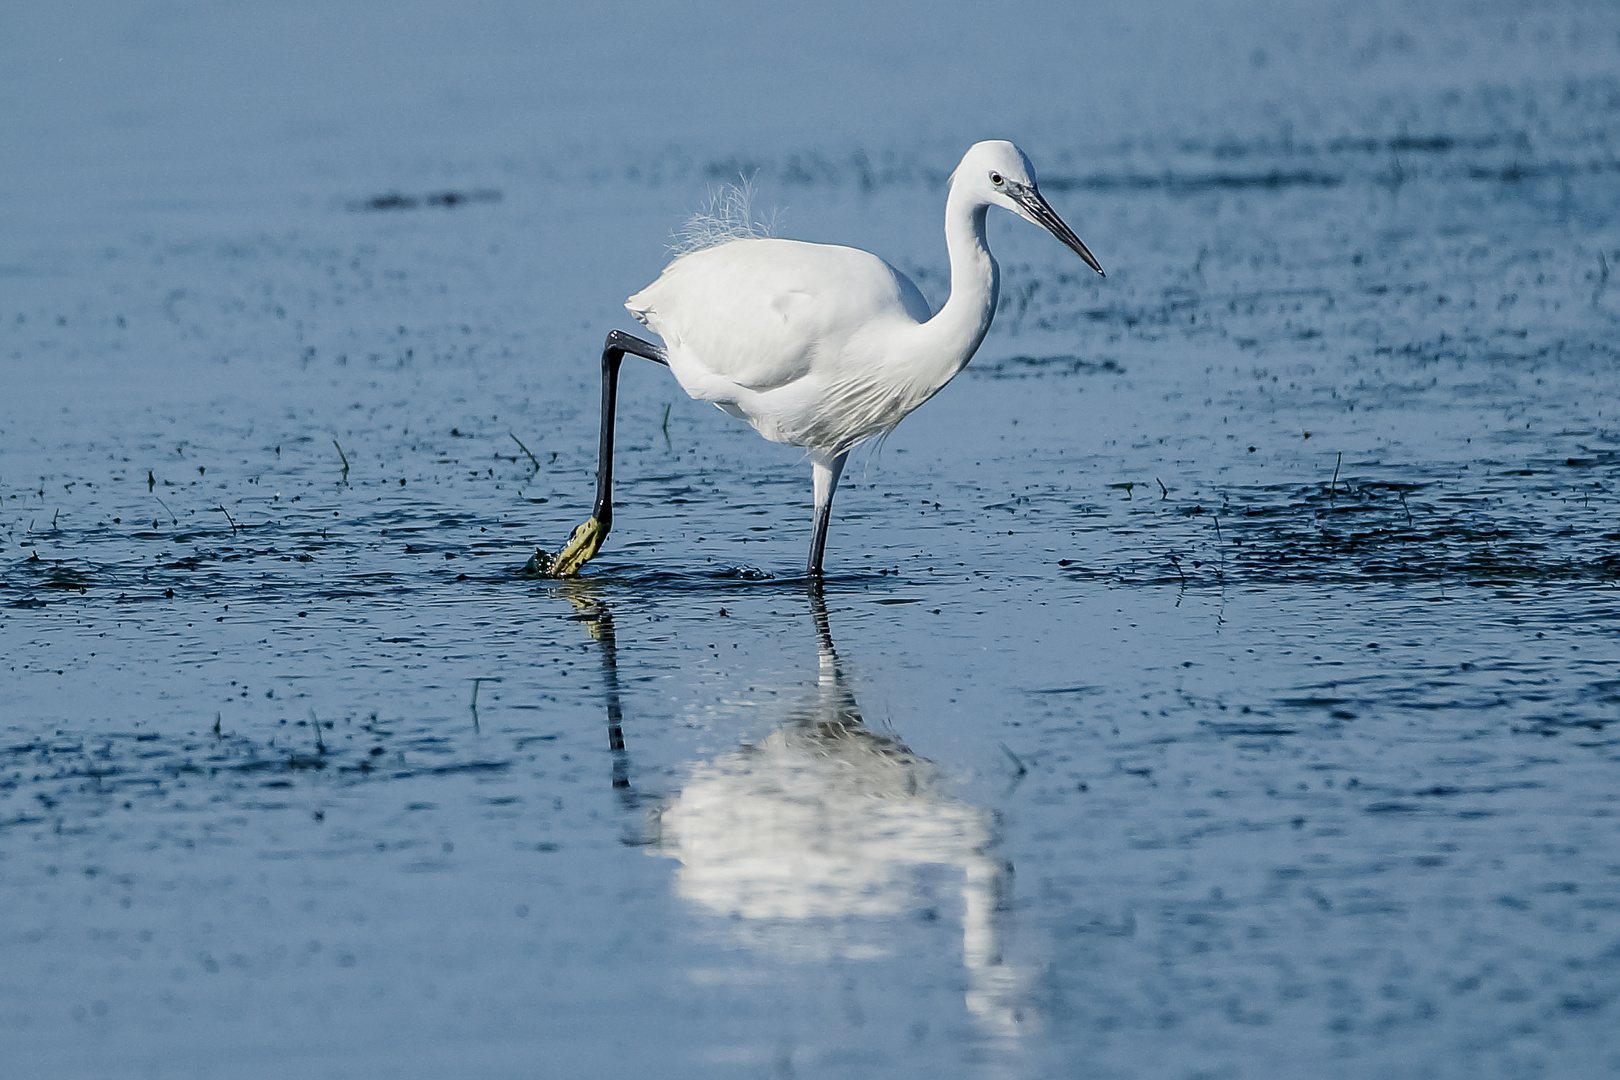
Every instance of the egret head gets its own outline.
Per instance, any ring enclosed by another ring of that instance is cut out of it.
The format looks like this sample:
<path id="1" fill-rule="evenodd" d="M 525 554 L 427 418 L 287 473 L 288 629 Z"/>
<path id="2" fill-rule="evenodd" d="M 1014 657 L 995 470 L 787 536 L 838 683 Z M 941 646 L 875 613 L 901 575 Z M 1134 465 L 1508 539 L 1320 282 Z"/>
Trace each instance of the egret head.
<path id="1" fill-rule="evenodd" d="M 1034 168 L 1025 154 L 1011 142 L 1000 140 L 978 142 L 970 148 L 951 177 L 951 187 L 984 204 L 1000 206 L 1046 229 L 1082 258 L 1099 276 L 1104 273 L 1097 259 L 1048 204 L 1037 188 Z"/>

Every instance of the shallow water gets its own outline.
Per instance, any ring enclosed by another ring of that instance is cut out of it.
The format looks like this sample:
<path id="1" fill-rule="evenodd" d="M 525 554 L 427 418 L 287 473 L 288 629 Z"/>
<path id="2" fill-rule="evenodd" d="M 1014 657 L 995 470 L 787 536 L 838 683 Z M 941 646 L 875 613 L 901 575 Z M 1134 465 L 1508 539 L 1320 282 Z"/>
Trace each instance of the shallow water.
<path id="1" fill-rule="evenodd" d="M 1589 1076 L 1620 1070 L 1620 518 L 1616 372 L 1620 19 L 1605 5 L 1108 8 L 1087 25 L 1054 9 L 1038 42 L 996 25 L 964 45 L 940 26 L 873 21 L 860 49 L 825 27 L 714 16 L 691 26 L 634 6 L 547 26 L 504 6 L 114 12 L 94 26 L 25 11 L 0 72 L 28 107 L 1 118 L 9 200 L 0 226 L 0 1039 L 18 1076 L 791 1076 Z M 793 235 L 871 246 L 943 298 L 943 179 L 968 141 L 1004 133 L 1026 146 L 1049 197 L 1108 267 L 1101 282 L 1037 230 L 994 223 L 1004 303 L 979 357 L 953 385 L 850 467 L 836 504 L 824 603 L 804 588 L 809 469 L 642 365 L 625 368 L 614 537 L 578 583 L 535 581 L 517 573 L 535 543 L 555 548 L 589 508 L 595 452 L 595 351 L 705 185 L 750 169 Z M 627 19 L 700 61 L 658 83 L 638 67 L 576 89 Z M 992 100 L 990 72 L 1023 71 L 1026 93 Z M 357 70 L 329 51 L 359 34 L 371 47 Z M 786 58 L 755 46 L 791 35 L 804 46 Z"/>

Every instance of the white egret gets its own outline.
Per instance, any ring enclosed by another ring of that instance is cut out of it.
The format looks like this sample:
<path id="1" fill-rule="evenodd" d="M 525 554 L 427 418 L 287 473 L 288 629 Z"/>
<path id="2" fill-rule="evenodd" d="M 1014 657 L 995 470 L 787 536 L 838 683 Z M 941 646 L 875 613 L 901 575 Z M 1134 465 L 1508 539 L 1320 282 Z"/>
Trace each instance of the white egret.
<path id="1" fill-rule="evenodd" d="M 999 291 L 999 269 L 985 242 L 988 207 L 1001 206 L 1050 231 L 1101 276 L 1100 263 L 1040 194 L 1030 160 L 1010 141 L 984 141 L 971 146 L 950 178 L 944 218 L 952 284 L 949 299 L 933 313 L 915 284 L 897 269 L 868 252 L 848 247 L 770 238 L 738 237 L 676 257 L 653 283 L 626 301 L 632 314 L 665 341 L 663 348 L 621 332 L 609 333 L 602 358 L 602 406 L 597 497 L 594 511 L 555 558 L 538 551 L 530 567 L 557 577 L 571 577 L 598 552 L 611 527 L 614 406 L 619 365 L 627 352 L 668 366 L 686 393 L 746 421 L 768 440 L 805 447 L 813 469 L 814 522 L 807 569 L 811 579 L 820 578 L 832 498 L 850 450 L 869 438 L 884 434 L 945 386 L 971 359 L 991 325 Z"/>

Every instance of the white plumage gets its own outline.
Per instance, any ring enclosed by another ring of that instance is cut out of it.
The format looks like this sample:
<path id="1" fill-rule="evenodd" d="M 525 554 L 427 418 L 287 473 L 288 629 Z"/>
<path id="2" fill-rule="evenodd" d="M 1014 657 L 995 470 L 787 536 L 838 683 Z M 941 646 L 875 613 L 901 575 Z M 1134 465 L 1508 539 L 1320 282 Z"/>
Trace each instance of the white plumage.
<path id="1" fill-rule="evenodd" d="M 906 364 L 907 340 L 932 314 L 915 284 L 876 256 L 853 248 L 780 239 L 738 239 L 680 257 L 652 284 L 626 302 L 630 311 L 664 340 L 672 373 L 691 397 L 712 402 L 750 423 L 769 440 L 837 454 L 892 426 L 927 396 L 918 399 L 914 365 Z"/>

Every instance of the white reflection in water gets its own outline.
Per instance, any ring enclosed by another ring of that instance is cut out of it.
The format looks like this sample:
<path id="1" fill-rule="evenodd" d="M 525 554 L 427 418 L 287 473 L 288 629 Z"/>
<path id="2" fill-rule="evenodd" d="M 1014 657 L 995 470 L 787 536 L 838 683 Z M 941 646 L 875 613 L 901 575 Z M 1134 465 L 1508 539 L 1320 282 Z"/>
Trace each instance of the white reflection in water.
<path id="1" fill-rule="evenodd" d="M 1013 869 L 1001 855 L 992 815 L 953 796 L 934 763 L 915 754 L 896 738 L 869 730 L 843 674 L 821 596 L 811 595 L 821 654 L 817 688 L 765 739 L 694 766 L 688 781 L 655 815 L 653 852 L 680 860 L 675 886 L 679 895 L 727 919 L 744 945 L 795 960 L 870 959 L 892 955 L 895 919 L 928 917 L 934 905 L 925 882 L 929 873 L 960 874 L 963 962 L 970 976 L 966 1005 L 989 1028 L 1004 1035 L 1028 1029 L 1032 1018 L 1021 1001 L 1019 973 L 1003 962 L 1002 950 Z"/>

